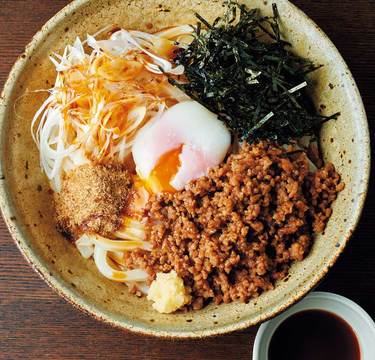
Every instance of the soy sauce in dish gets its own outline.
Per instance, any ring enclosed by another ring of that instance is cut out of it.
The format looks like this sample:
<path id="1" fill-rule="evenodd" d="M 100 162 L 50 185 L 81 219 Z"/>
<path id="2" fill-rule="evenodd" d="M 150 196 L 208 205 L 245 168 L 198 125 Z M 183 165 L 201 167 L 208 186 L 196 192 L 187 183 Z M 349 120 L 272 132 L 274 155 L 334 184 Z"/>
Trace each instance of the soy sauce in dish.
<path id="1" fill-rule="evenodd" d="M 361 360 L 358 340 L 353 330 L 349 324 L 341 318 L 330 312 L 319 310 L 306 310 L 295 314 L 286 319 L 275 331 L 271 339 L 268 352 L 268 360 L 333 360 L 337 359 L 342 360 Z"/>

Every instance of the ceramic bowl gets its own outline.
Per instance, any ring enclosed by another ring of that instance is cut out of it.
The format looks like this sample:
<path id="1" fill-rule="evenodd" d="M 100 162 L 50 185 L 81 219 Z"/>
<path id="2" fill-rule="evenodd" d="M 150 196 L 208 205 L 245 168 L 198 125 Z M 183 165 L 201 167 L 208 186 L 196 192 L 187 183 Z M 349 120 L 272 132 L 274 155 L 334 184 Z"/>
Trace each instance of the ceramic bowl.
<path id="1" fill-rule="evenodd" d="M 316 107 L 326 114 L 341 111 L 341 117 L 324 125 L 321 136 L 321 144 L 325 160 L 333 162 L 347 186 L 333 205 L 333 214 L 323 235 L 318 236 L 310 254 L 306 259 L 293 265 L 288 278 L 278 284 L 274 290 L 267 292 L 246 304 L 236 302 L 219 306 L 211 305 L 199 311 L 168 315 L 160 314 L 154 311 L 147 300 L 130 295 L 124 285 L 107 280 L 98 273 L 93 262 L 84 260 L 73 246 L 56 231 L 53 218 L 53 206 L 47 182 L 39 167 L 38 151 L 30 135 L 30 123 L 33 115 L 46 97 L 46 93 L 32 91 L 51 87 L 55 74 L 48 57 L 53 52 L 59 52 L 77 36 L 84 37 L 109 24 L 116 23 L 122 27 L 149 31 L 172 25 L 195 22 L 194 11 L 204 15 L 210 21 L 223 12 L 222 2 L 209 0 L 128 0 L 75 0 L 52 18 L 34 37 L 14 66 L 5 85 L 0 104 L 0 130 L 1 162 L 0 199 L 3 216 L 15 241 L 26 258 L 51 287 L 74 305 L 103 322 L 139 333 L 164 337 L 184 338 L 203 337 L 245 328 L 262 322 L 284 310 L 307 293 L 327 272 L 345 247 L 358 221 L 364 203 L 369 176 L 370 156 L 368 127 L 362 101 L 352 76 L 340 54 L 324 33 L 301 11 L 286 0 L 276 1 L 283 20 L 283 30 L 296 53 L 325 66 L 312 76 L 316 83 L 312 96 Z M 271 3 L 263 0 L 247 1 L 248 7 L 260 7 L 265 14 L 271 14 Z"/>
<path id="2" fill-rule="evenodd" d="M 301 301 L 287 310 L 282 314 L 273 319 L 262 324 L 259 329 L 256 336 L 253 349 L 253 360 L 267 360 L 269 347 L 273 335 L 278 327 L 289 317 L 302 311 L 311 310 L 323 310 L 334 314 L 345 321 L 352 329 L 358 340 L 361 356 L 361 360 L 371 360 L 375 358 L 375 323 L 367 313 L 357 304 L 347 298 L 333 293 L 323 292 L 312 292 Z"/>

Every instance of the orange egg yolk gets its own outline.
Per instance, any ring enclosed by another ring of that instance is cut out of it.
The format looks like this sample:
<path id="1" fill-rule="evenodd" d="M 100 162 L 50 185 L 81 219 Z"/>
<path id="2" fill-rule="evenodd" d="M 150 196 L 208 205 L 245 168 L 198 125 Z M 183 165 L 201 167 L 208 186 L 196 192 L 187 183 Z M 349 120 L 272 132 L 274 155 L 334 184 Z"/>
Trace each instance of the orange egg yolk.
<path id="1" fill-rule="evenodd" d="M 145 184 L 146 188 L 150 191 L 154 193 L 165 192 L 175 192 L 176 190 L 170 183 L 170 182 L 176 174 L 180 166 L 180 161 L 179 156 L 182 150 L 182 145 L 177 148 L 165 153 L 160 157 Z"/>

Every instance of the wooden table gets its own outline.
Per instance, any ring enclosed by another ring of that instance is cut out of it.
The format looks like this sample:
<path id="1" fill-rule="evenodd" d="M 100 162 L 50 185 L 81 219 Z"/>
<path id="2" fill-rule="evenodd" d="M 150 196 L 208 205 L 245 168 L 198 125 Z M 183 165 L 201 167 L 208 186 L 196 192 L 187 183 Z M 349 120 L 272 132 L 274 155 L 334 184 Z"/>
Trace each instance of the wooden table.
<path id="1" fill-rule="evenodd" d="M 18 251 L 1 219 L 0 228 L 0 359 L 167 359 L 251 359 L 252 347 L 257 328 L 251 328 L 245 331 L 207 340 L 174 342 L 143 337 L 119 331 L 102 324 L 79 312 L 55 294 L 31 269 Z M 375 4 L 375 0 L 294 0 L 296 4 L 318 23 L 338 47 L 353 73 L 362 94 L 368 114 L 371 134 L 375 139 Z M 361 221 L 346 251 L 318 289 L 338 293 L 353 299 L 375 319 L 375 191 L 373 171 L 367 202 Z M 14 61 L 41 25 L 70 1 L 64 0 L 0 0 L 0 89 Z"/>

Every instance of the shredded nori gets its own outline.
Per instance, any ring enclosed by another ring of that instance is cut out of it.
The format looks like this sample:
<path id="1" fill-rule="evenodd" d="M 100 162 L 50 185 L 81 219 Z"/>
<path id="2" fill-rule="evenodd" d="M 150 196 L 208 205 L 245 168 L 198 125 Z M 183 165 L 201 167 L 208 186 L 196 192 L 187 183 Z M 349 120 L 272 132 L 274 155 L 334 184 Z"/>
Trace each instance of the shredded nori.
<path id="1" fill-rule="evenodd" d="M 190 96 L 218 115 L 239 138 L 251 142 L 260 139 L 274 140 L 280 143 L 285 143 L 305 135 L 317 135 L 322 123 L 328 120 L 337 118 L 338 113 L 330 116 L 324 116 L 317 114 L 307 94 L 304 82 L 310 83 L 306 75 L 321 67 L 292 53 L 290 44 L 282 39 L 279 23 L 280 19 L 276 5 L 273 4 L 273 17 L 261 16 L 259 9 L 247 9 L 245 5 L 230 1 L 226 3 L 226 13 L 211 24 L 200 15 L 196 14 L 199 21 L 195 29 L 195 38 L 188 48 L 182 50 L 176 54 L 176 63 L 184 65 L 186 81 L 182 82 L 170 78 L 171 83 L 177 86 Z M 300 84 L 302 89 L 289 92 Z"/>

